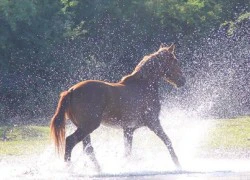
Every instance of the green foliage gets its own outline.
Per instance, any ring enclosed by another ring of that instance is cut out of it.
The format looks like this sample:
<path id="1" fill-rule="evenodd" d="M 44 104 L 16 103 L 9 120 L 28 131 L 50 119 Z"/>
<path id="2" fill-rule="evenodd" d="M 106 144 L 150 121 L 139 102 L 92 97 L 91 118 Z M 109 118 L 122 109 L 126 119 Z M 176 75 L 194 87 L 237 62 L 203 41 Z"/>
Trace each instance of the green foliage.
<path id="1" fill-rule="evenodd" d="M 64 36 L 69 38 L 74 39 L 79 37 L 82 36 L 88 32 L 84 29 L 84 21 L 83 21 L 79 23 L 80 24 L 75 27 L 69 26 L 68 26 L 67 30 L 64 34 Z"/>
<path id="2" fill-rule="evenodd" d="M 236 21 L 239 23 L 243 22 L 244 21 L 249 19 L 250 17 L 250 12 L 246 13 L 245 13 L 241 15 L 240 15 Z"/>
<path id="3" fill-rule="evenodd" d="M 236 29 L 240 27 L 239 26 L 243 23 L 248 20 L 250 20 L 250 12 L 246 12 L 248 13 L 244 13 L 239 16 L 235 21 L 227 21 L 221 24 L 223 25 L 220 26 L 224 27 L 228 27 L 227 29 L 227 33 L 229 36 L 233 35 Z"/>
<path id="4" fill-rule="evenodd" d="M 38 113 L 42 114 L 46 109 L 55 106 L 51 103 L 53 98 L 44 98 L 44 96 L 48 97 L 52 97 L 53 93 L 65 88 L 62 84 L 72 84 L 69 79 L 69 75 L 78 73 L 76 67 L 87 65 L 88 57 L 95 57 L 97 63 L 104 64 L 111 64 L 117 62 L 126 66 L 122 69 L 130 69 L 135 61 L 150 50 L 155 49 L 155 45 L 161 42 L 180 42 L 188 44 L 188 41 L 197 41 L 201 38 L 207 36 L 211 30 L 218 29 L 221 24 L 227 21 L 233 26 L 231 22 L 237 16 L 241 15 L 238 20 L 241 21 L 247 17 L 249 12 L 250 4 L 248 0 L 171 0 L 139 0 L 123 1 L 111 0 L 107 1 L 99 0 L 87 0 L 83 1 L 75 0 L 21 0 L 0 0 L 0 80 L 1 84 L 0 88 L 1 100 L 0 111 L 3 112 L 0 120 L 2 123 L 7 116 L 15 116 L 15 113 L 25 115 L 29 114 L 33 115 Z M 67 52 L 73 43 L 75 48 L 79 48 L 80 43 L 83 47 L 81 54 L 82 58 L 81 62 L 76 60 L 77 52 Z M 68 49 L 61 47 L 63 46 L 68 47 Z M 99 50 L 98 53 L 93 47 Z M 32 100 L 26 98 L 30 96 Z M 116 54 L 116 58 L 112 58 Z M 44 110 L 37 110 L 40 108 Z"/>
<path id="5" fill-rule="evenodd" d="M 22 53 L 23 58 L 27 58 L 26 60 L 29 64 L 31 54 L 32 52 L 36 54 L 41 51 L 46 47 L 50 45 L 58 40 L 62 39 L 62 35 L 65 31 L 65 24 L 68 19 L 67 15 L 63 14 L 61 11 L 62 6 L 59 2 L 50 0 L 41 1 L 37 0 L 32 1 L 28 0 L 19 1 L 17 0 L 7 1 L 9 0 L 1 0 L 0 3 L 0 27 L 1 31 L 0 40 L 0 53 L 3 57 L 0 59 L 2 67 L 1 68 L 11 71 L 19 66 L 24 62 L 17 61 L 17 59 L 13 59 L 14 62 L 11 62 L 13 55 L 17 54 Z"/>

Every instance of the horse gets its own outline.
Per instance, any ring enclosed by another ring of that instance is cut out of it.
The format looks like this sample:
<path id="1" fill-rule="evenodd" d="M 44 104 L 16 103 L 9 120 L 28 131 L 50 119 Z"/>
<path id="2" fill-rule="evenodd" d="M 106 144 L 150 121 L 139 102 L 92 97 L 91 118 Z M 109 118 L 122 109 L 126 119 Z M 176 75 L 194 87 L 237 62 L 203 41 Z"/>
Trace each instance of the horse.
<path id="1" fill-rule="evenodd" d="M 95 165 L 96 169 L 100 172 L 101 168 L 95 156 L 94 149 L 91 143 L 90 134 L 102 124 L 104 125 L 123 130 L 125 149 L 125 156 L 131 155 L 133 135 L 134 131 L 141 127 L 147 127 L 152 131 L 163 141 L 167 148 L 175 165 L 180 169 L 180 163 L 172 145 L 171 141 L 163 129 L 160 123 L 159 116 L 161 106 L 159 96 L 159 86 L 162 79 L 176 87 L 180 87 L 184 85 L 186 80 L 182 72 L 176 57 L 174 53 L 175 49 L 175 44 L 170 46 L 161 45 L 158 51 L 144 57 L 135 68 L 132 73 L 122 78 L 119 82 L 113 83 L 96 80 L 85 80 L 74 85 L 66 91 L 61 93 L 57 108 L 54 115 L 51 120 L 50 129 L 52 138 L 59 154 L 64 152 L 64 162 L 70 162 L 72 150 L 76 144 L 82 141 L 83 145 L 83 149 Z M 65 138 L 65 127 L 66 119 L 70 119 L 77 128 L 74 133 Z"/>

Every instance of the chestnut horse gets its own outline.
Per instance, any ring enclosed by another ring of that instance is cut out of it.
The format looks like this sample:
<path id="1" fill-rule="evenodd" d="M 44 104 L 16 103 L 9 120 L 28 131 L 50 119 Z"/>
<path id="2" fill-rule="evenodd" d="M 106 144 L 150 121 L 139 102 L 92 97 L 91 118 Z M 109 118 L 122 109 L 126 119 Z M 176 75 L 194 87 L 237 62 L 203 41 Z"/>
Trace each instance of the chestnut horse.
<path id="1" fill-rule="evenodd" d="M 178 87 L 185 85 L 185 79 L 183 76 L 174 53 L 175 45 L 168 47 L 161 46 L 158 51 L 144 57 L 131 74 L 124 77 L 117 83 L 110 83 L 102 81 L 92 80 L 88 80 L 77 83 L 68 90 L 61 93 L 56 111 L 51 121 L 51 134 L 57 148 L 58 152 L 65 152 L 64 157 L 65 162 L 70 161 L 72 150 L 76 144 L 82 141 L 84 151 L 88 154 L 98 170 L 100 171 L 100 167 L 96 159 L 93 148 L 91 144 L 90 134 L 102 124 L 113 127 L 117 127 L 123 129 L 124 134 L 125 150 L 126 155 L 130 155 L 132 146 L 133 133 L 138 128 L 145 126 L 154 132 L 165 144 L 168 149 L 173 161 L 178 168 L 180 167 L 179 162 L 169 138 L 164 132 L 159 119 L 160 108 L 159 91 L 159 83 L 161 78 Z M 77 128 L 75 132 L 67 137 L 65 142 L 65 122 L 67 116 Z"/>

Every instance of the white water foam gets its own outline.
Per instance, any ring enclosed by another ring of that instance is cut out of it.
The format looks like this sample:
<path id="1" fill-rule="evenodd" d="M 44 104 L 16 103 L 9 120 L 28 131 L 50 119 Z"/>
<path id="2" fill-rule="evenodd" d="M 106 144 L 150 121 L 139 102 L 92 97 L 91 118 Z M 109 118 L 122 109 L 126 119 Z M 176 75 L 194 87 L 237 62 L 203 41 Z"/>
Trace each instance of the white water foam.
<path id="1" fill-rule="evenodd" d="M 104 127 L 101 127 L 92 134 L 92 142 L 95 149 L 97 158 L 102 168 L 103 175 L 139 174 L 162 173 L 181 173 L 177 170 L 170 157 L 167 149 L 163 143 L 150 131 L 146 128 L 141 128 L 136 131 L 134 136 L 133 153 L 131 157 L 127 159 L 123 157 L 124 153 L 123 135 L 121 130 Z M 197 172 L 201 173 L 222 171 L 223 172 L 250 172 L 250 162 L 244 159 L 224 159 L 199 157 L 200 150 L 200 145 L 204 140 L 209 130 L 213 125 L 213 121 L 209 120 L 203 120 L 194 114 L 189 113 L 182 111 L 176 110 L 172 112 L 162 112 L 160 116 L 161 122 L 165 131 L 171 139 L 183 169 L 182 173 L 184 172 Z M 54 179 L 69 179 L 73 177 L 90 177 L 98 174 L 95 170 L 93 163 L 89 160 L 87 156 L 83 154 L 81 142 L 74 149 L 72 153 L 72 161 L 71 165 L 67 165 L 63 162 L 63 158 L 56 155 L 52 145 L 47 148 L 41 155 L 33 155 L 29 157 L 7 157 L 1 158 L 0 165 L 0 173 L 2 179 L 17 178 Z"/>

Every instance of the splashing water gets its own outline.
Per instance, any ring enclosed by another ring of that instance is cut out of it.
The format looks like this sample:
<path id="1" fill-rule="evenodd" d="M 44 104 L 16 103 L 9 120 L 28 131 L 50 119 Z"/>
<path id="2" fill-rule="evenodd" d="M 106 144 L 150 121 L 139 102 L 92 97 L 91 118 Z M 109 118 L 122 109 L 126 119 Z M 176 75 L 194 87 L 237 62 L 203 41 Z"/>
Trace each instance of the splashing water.
<path id="1" fill-rule="evenodd" d="M 195 51 L 186 49 L 182 46 L 183 52 L 179 51 L 179 55 L 180 59 L 188 63 L 186 68 L 188 79 L 186 91 L 170 92 L 168 100 L 172 105 L 163 105 L 160 117 L 163 128 L 170 138 L 181 163 L 183 170 L 182 172 L 177 171 L 164 144 L 151 132 L 146 128 L 139 129 L 135 132 L 132 152 L 132 156 L 128 159 L 124 158 L 124 150 L 123 135 L 121 130 L 104 127 L 101 127 L 94 132 L 92 136 L 92 143 L 95 149 L 97 158 L 102 168 L 104 174 L 114 175 L 124 174 L 125 176 L 139 174 L 145 175 L 167 173 L 167 174 L 198 173 L 215 173 L 220 172 L 224 173 L 229 172 L 235 173 L 240 172 L 250 172 L 250 162 L 245 159 L 222 159 L 217 157 L 211 158 L 206 156 L 206 149 L 201 147 L 203 143 L 209 135 L 209 130 L 215 125 L 213 120 L 207 119 L 203 119 L 203 114 L 216 114 L 229 116 L 249 112 L 249 108 L 247 98 L 249 101 L 249 70 L 250 64 L 249 57 L 249 36 L 244 36 L 240 40 L 220 39 L 205 39 L 203 43 L 194 47 Z M 0 157 L 0 169 L 1 179 L 15 178 L 54 179 L 65 179 L 85 177 L 91 177 L 97 174 L 93 164 L 83 152 L 81 142 L 74 149 L 72 153 L 72 161 L 71 165 L 67 165 L 55 154 L 53 146 L 49 146 L 42 154 L 38 155 L 11 157 Z M 80 46 L 76 45 L 79 49 L 74 50 L 71 56 L 69 47 L 65 47 L 65 52 L 69 55 L 64 58 L 71 62 L 73 57 L 75 58 L 71 67 L 72 79 L 69 84 L 80 80 L 84 77 L 88 77 L 99 79 L 108 77 L 112 80 L 116 80 L 119 71 L 128 72 L 121 67 L 119 60 L 119 49 L 124 49 L 119 47 L 115 52 L 113 49 L 112 44 L 105 46 L 105 50 L 95 50 L 95 57 L 90 54 L 82 54 L 82 49 L 86 47 L 87 41 L 85 45 Z M 111 63 L 96 62 L 101 59 L 117 59 Z M 65 54 L 58 52 L 55 56 L 62 60 Z M 189 53 L 192 54 L 192 60 L 188 61 L 184 56 Z M 136 53 L 132 59 L 140 59 Z M 92 47 L 97 42 L 93 42 L 88 46 Z M 145 54 L 149 51 L 145 50 L 140 54 Z M 82 59 L 87 60 L 84 66 Z M 51 97 L 58 97 L 52 93 Z M 106 53 L 111 51 L 111 55 Z M 117 53 L 117 57 L 112 57 Z M 110 72 L 115 73 L 110 76 Z M 25 103 L 31 106 L 33 104 Z M 106 40 L 102 42 L 106 44 Z"/>
<path id="2" fill-rule="evenodd" d="M 200 118 L 194 113 L 188 113 L 184 111 L 177 110 L 168 113 L 163 106 L 160 118 L 165 131 L 171 139 L 182 166 L 182 172 L 177 171 L 170 157 L 167 149 L 160 139 L 146 128 L 139 129 L 135 132 L 132 152 L 132 156 L 127 159 L 123 156 L 124 152 L 123 135 L 121 130 L 105 127 L 101 127 L 92 133 L 92 144 L 95 149 L 97 158 L 102 168 L 102 175 L 110 176 L 117 175 L 122 175 L 126 176 L 138 174 L 143 174 L 145 175 L 165 173 L 169 174 L 174 173 L 201 173 L 236 172 L 245 172 L 250 171 L 250 163 L 244 159 L 228 159 L 208 158 L 199 156 L 202 150 L 199 146 L 205 141 L 208 134 L 208 130 L 214 125 L 212 120 L 204 120 Z M 74 149 L 72 153 L 72 164 L 66 165 L 61 158 L 55 154 L 54 149 L 51 144 L 41 155 L 33 155 L 29 157 L 21 157 L 3 158 L 0 162 L 0 173 L 3 178 L 24 178 L 59 179 L 67 179 L 81 177 L 90 177 L 98 175 L 93 164 L 83 152 L 81 142 Z M 70 132 L 75 127 L 68 126 Z"/>

